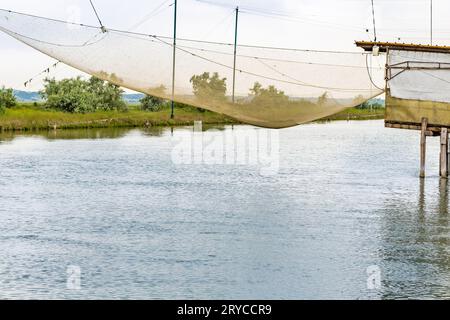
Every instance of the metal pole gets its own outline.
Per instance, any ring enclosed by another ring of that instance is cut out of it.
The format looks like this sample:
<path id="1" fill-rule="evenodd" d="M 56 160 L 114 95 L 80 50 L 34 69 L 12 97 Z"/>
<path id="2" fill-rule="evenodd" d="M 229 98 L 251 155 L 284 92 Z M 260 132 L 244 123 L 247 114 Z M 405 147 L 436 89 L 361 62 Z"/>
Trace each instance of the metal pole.
<path id="1" fill-rule="evenodd" d="M 433 44 L 433 0 L 430 0 L 430 42 L 432 46 Z"/>
<path id="2" fill-rule="evenodd" d="M 374 6 L 374 2 L 373 0 L 371 1 L 372 5 L 372 13 L 373 23 L 374 35 L 374 39 L 375 43 L 377 41 L 376 26 L 375 13 Z"/>
<path id="3" fill-rule="evenodd" d="M 175 89 L 175 85 L 176 65 L 176 47 L 177 27 L 177 0 L 174 0 L 174 28 L 173 49 L 173 63 L 172 84 L 172 92 L 171 113 L 171 119 L 174 119 L 174 107 Z"/>
<path id="4" fill-rule="evenodd" d="M 235 33 L 234 52 L 234 56 L 233 75 L 233 79 L 232 98 L 232 102 L 235 103 L 235 90 L 236 72 L 236 68 L 237 54 L 237 50 L 238 30 L 238 25 L 239 11 L 239 7 L 236 7 L 235 29 Z"/>

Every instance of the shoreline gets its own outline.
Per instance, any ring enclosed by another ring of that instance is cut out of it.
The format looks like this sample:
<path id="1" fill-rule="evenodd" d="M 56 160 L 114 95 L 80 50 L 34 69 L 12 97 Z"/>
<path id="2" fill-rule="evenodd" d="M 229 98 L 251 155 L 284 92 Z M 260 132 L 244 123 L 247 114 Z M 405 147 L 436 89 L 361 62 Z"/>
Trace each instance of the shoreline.
<path id="1" fill-rule="evenodd" d="M 175 119 L 170 119 L 170 110 L 166 109 L 156 112 L 152 112 L 142 111 L 135 108 L 125 112 L 112 111 L 87 114 L 73 114 L 55 111 L 49 111 L 41 109 L 37 106 L 20 105 L 11 109 L 7 109 L 5 113 L 0 115 L 0 132 L 23 132 L 57 130 L 84 129 L 105 128 L 137 128 L 191 126 L 196 121 L 201 121 L 206 125 L 224 125 L 239 124 L 241 123 L 224 115 L 207 111 L 203 112 L 193 108 L 175 108 Z M 340 113 L 313 122 L 349 120 L 367 120 L 384 119 L 384 109 L 372 110 L 374 111 L 352 108 Z"/>
<path id="2" fill-rule="evenodd" d="M 30 106 L 20 106 L 11 109 L 7 109 L 5 113 L 0 115 L 0 132 L 21 132 L 55 130 L 85 129 L 104 128 L 138 128 L 161 127 L 171 127 L 192 125 L 194 121 L 203 121 L 205 125 L 237 124 L 239 123 L 226 116 L 206 111 L 204 112 L 189 108 L 175 108 L 175 119 L 170 119 L 170 110 L 166 109 L 156 112 L 149 112 L 136 109 L 131 109 L 125 112 L 113 111 L 102 111 L 86 114 L 74 114 L 55 111 L 49 111 Z"/>
<path id="3" fill-rule="evenodd" d="M 329 116 L 317 121 L 345 121 L 345 120 L 349 121 L 378 120 L 383 120 L 385 117 L 385 109 L 376 109 L 372 110 L 364 109 L 350 108 L 340 113 L 330 116 Z"/>

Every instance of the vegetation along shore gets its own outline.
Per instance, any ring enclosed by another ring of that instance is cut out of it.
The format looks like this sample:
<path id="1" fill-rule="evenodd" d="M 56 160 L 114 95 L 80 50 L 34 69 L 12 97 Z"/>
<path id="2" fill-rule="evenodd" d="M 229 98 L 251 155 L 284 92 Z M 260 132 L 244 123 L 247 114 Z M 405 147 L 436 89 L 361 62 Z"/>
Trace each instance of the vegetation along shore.
<path id="1" fill-rule="evenodd" d="M 0 131 L 25 131 L 88 128 L 179 126 L 192 125 L 194 121 L 201 121 L 208 125 L 238 124 L 235 120 L 223 115 L 177 103 L 175 105 L 175 118 L 170 120 L 170 102 L 151 96 L 144 96 L 139 103 L 127 104 L 122 98 L 123 91 L 117 86 L 93 77 L 86 81 L 80 78 L 66 79 L 59 81 L 52 79 L 46 79 L 44 89 L 40 93 L 43 102 L 33 102 L 29 103 L 17 102 L 12 89 L 0 88 Z M 382 119 L 384 115 L 384 107 L 380 104 L 366 104 L 347 110 L 341 113 L 321 120 L 351 120 Z M 160 90 L 166 90 L 162 86 Z"/>

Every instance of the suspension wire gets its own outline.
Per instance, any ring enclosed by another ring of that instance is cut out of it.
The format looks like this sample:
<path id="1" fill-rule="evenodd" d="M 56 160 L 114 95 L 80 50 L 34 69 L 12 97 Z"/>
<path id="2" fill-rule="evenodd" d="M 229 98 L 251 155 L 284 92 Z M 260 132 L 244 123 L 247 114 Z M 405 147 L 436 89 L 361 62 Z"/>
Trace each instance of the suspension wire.
<path id="1" fill-rule="evenodd" d="M 300 86 L 309 87 L 328 90 L 332 91 L 355 92 L 360 92 L 373 91 L 369 89 L 341 88 L 321 86 L 310 84 L 296 82 L 292 81 L 288 81 L 276 78 L 266 76 L 252 72 L 240 69 L 237 69 L 239 72 L 256 77 L 261 78 L 268 80 Z M 192 56 L 196 57 L 203 60 L 223 67 L 229 69 L 233 69 L 233 67 L 225 64 L 221 62 L 210 59 L 200 55 L 194 53 L 188 50 L 180 48 L 178 45 L 176 48 L 177 49 Z M 172 47 L 172 44 L 161 39 L 157 37 L 154 38 L 165 44 Z"/>
<path id="2" fill-rule="evenodd" d="M 271 46 L 266 46 L 243 44 L 238 44 L 238 47 L 245 48 L 265 49 L 269 50 L 286 51 L 298 52 L 315 53 L 338 54 L 367 55 L 371 53 L 363 52 L 348 51 L 328 50 L 304 49 L 298 48 L 277 47 Z M 120 34 L 124 34 L 130 37 L 133 37 L 137 39 L 142 39 L 142 37 L 152 37 L 161 39 L 172 40 L 172 37 L 150 34 L 131 32 L 126 31 L 117 29 L 108 29 L 109 31 Z M 177 38 L 177 41 L 182 42 L 188 42 L 213 45 L 233 47 L 235 45 L 231 43 L 209 41 L 193 39 L 183 38 Z"/>
<path id="3" fill-rule="evenodd" d="M 237 54 L 238 57 L 243 58 L 254 59 L 258 59 L 266 61 L 269 61 L 298 64 L 315 65 L 329 67 L 337 67 L 348 68 L 365 69 L 367 66 L 349 65 L 339 64 L 323 63 L 295 60 L 285 59 L 270 57 L 266 57 L 254 55 Z M 178 45 L 178 46 L 186 49 L 212 53 L 224 55 L 233 56 L 233 53 L 216 50 L 208 49 L 201 48 L 183 45 Z M 380 66 L 378 68 L 376 67 L 370 68 L 380 70 L 384 68 Z"/>
<path id="4" fill-rule="evenodd" d="M 235 10 L 234 8 L 231 12 L 227 13 L 227 15 L 215 25 L 206 32 L 204 36 L 201 37 L 201 39 L 205 39 L 209 37 L 217 28 L 223 24 L 231 17 L 232 17 L 235 12 Z"/>
<path id="5" fill-rule="evenodd" d="M 262 64 L 262 65 L 276 73 L 286 78 L 291 80 L 302 84 L 306 84 L 306 83 L 290 76 L 276 69 L 276 67 L 274 67 L 263 61 L 259 59 L 256 60 Z"/>
<path id="6" fill-rule="evenodd" d="M 340 24 L 324 22 L 325 21 L 315 21 L 292 16 L 277 15 L 267 13 L 251 11 L 243 9 L 242 13 L 255 16 L 259 16 L 269 18 L 291 22 L 296 22 L 306 24 L 313 24 L 324 27 L 336 29 L 337 28 L 344 30 L 356 30 L 360 31 L 364 29 L 357 27 Z"/>
<path id="7" fill-rule="evenodd" d="M 95 44 L 101 41 L 106 37 L 104 36 L 102 37 L 96 41 L 92 42 L 91 41 L 96 38 L 99 34 L 103 34 L 103 32 L 96 34 L 91 38 L 84 43 L 80 45 L 64 45 L 52 43 L 36 39 L 29 37 L 10 31 L 8 31 L 21 37 L 34 41 L 50 45 L 58 46 L 63 47 L 71 47 L 75 48 L 80 47 L 86 47 L 86 46 Z M 63 63 L 62 61 L 58 60 L 58 61 L 45 69 L 41 72 L 32 77 L 28 80 L 24 82 L 24 86 L 25 88 L 33 81 L 44 74 L 50 74 L 50 69 L 52 68 L 56 68 L 59 64 Z"/>
<path id="8" fill-rule="evenodd" d="M 420 72 L 431 77 L 446 83 L 449 84 L 450 84 L 450 81 L 437 76 L 433 74 L 422 70 L 417 70 Z"/>
<path id="9" fill-rule="evenodd" d="M 238 70 L 239 72 L 269 80 L 287 83 L 297 85 L 310 87 L 330 90 L 343 91 L 367 91 L 367 89 L 334 88 L 332 87 L 319 86 L 305 83 L 300 83 L 297 81 L 287 81 L 280 79 L 269 77 L 251 72 L 242 70 Z M 263 46 L 247 45 L 240 45 L 240 47 L 255 48 L 277 50 L 297 51 L 304 52 L 340 53 L 355 54 L 359 55 L 362 53 L 339 51 L 315 50 L 274 47 Z M 161 39 L 171 39 L 173 38 L 133 32 L 113 29 L 108 29 L 111 31 L 128 35 L 133 35 L 151 37 L 165 44 L 172 46 L 171 44 Z M 232 68 L 232 67 L 196 54 L 187 50 L 179 48 L 179 50 L 183 51 L 191 55 L 218 65 L 228 68 Z M 200 43 L 206 43 L 218 45 L 226 45 L 231 46 L 234 44 L 216 42 L 187 39 L 180 39 L 178 40 Z M 51 20 L 64 23 L 67 22 L 60 20 L 50 19 L 43 17 L 29 15 L 16 12 L 8 11 L 8 12 L 37 18 L 47 20 Z M 107 32 L 100 19 L 98 19 L 101 26 L 100 28 L 102 32 Z M 89 26 L 73 23 L 77 25 L 99 29 L 98 27 Z M 46 68 L 43 73 L 48 72 L 49 68 Z M 31 79 L 24 84 L 28 84 L 33 79 Z M 94 12 L 98 15 L 93 5 Z M 61 62 L 59 60 L 55 65 L 55 66 Z M 93 6 L 92 0 L 90 0 L 90 1 Z M 7 11 L 1 9 L 1 11 Z M 83 45 L 86 45 L 88 41 Z M 56 43 L 51 45 L 57 45 Z M 33 40 L 40 41 L 35 39 Z"/>
<path id="10" fill-rule="evenodd" d="M 270 10 L 255 7 L 245 6 L 240 6 L 242 13 L 259 16 L 269 17 L 278 19 L 282 20 L 306 23 L 326 25 L 329 27 L 339 27 L 347 29 L 360 30 L 358 27 L 335 23 L 331 23 L 323 21 L 314 20 L 302 18 L 282 11 Z M 200 3 L 203 3 L 215 6 L 230 8 L 234 6 L 230 4 L 219 3 L 206 0 L 194 0 Z"/>
<path id="11" fill-rule="evenodd" d="M 333 67 L 356 68 L 366 69 L 367 66 L 346 65 L 338 64 L 332 64 L 308 62 L 293 60 L 286 60 L 274 58 L 254 56 L 244 55 L 238 55 L 236 56 L 256 60 L 260 63 L 285 77 L 290 77 L 284 74 L 263 62 L 263 61 L 271 61 L 312 65 L 316 65 L 328 67 Z M 177 49 L 206 61 L 214 63 L 232 70 L 232 67 L 202 56 L 196 54 L 188 50 L 194 50 L 203 52 L 207 52 L 231 56 L 233 56 L 233 53 L 225 52 L 194 47 L 177 44 Z M 137 37 L 125 34 L 124 36 L 140 40 L 167 45 L 171 45 L 171 44 L 163 40 L 163 37 L 161 37 L 150 35 L 147 38 Z M 311 85 L 301 82 L 303 83 L 295 83 L 295 84 L 323 88 L 330 89 L 356 91 L 372 91 L 368 89 L 355 89 L 320 87 L 315 85 Z M 246 73 L 256 77 L 261 77 L 270 80 L 285 82 L 287 81 L 273 78 L 267 78 L 266 76 L 242 70 L 236 70 L 242 73 Z M 381 70 L 385 68 L 380 66 L 378 68 L 374 67 L 371 69 Z M 379 90 L 385 90 L 383 89 L 377 87 Z M 296 80 L 298 82 L 302 81 Z M 286 82 L 289 83 L 293 82 Z"/>
<path id="12" fill-rule="evenodd" d="M 95 14 L 97 18 L 101 28 L 102 32 L 106 32 L 107 31 L 103 24 L 93 3 L 92 0 L 89 0 Z"/>
<path id="13" fill-rule="evenodd" d="M 282 47 L 266 46 L 252 45 L 244 44 L 238 44 L 238 47 L 245 48 L 249 48 L 264 49 L 282 51 L 302 52 L 317 53 L 343 54 L 366 55 L 371 53 L 364 52 L 347 51 L 329 50 L 318 50 L 312 49 L 290 48 Z M 109 29 L 107 30 L 115 33 L 131 35 L 145 37 L 153 37 L 161 39 L 172 40 L 172 37 L 158 35 L 133 32 L 116 29 Z M 178 38 L 177 36 L 177 41 L 181 41 L 197 43 L 226 46 L 233 47 L 234 45 L 233 43 L 219 42 L 202 40 L 183 38 Z M 140 38 L 135 37 L 139 40 Z"/>
<path id="14" fill-rule="evenodd" d="M 328 67 L 353 68 L 360 69 L 365 69 L 368 67 L 364 66 L 339 64 L 323 63 L 285 59 L 252 55 L 237 54 L 237 57 L 257 60 L 258 59 L 266 61 L 271 61 L 296 64 L 313 65 Z M 177 44 L 177 47 L 183 48 L 188 50 L 192 50 L 217 54 L 229 56 L 234 56 L 234 54 L 230 52 L 226 52 L 222 51 L 184 45 Z M 173 39 L 154 35 L 147 35 L 146 38 L 131 35 L 127 34 L 121 34 L 122 36 L 127 37 L 134 39 L 146 41 L 154 43 L 164 43 L 159 40 L 157 41 L 153 39 Z M 370 55 L 366 53 L 341 52 L 344 54 L 349 54 Z M 371 69 L 381 70 L 385 67 L 380 65 L 378 67 L 374 67 Z"/>
<path id="15" fill-rule="evenodd" d="M 260 59 L 257 59 L 261 64 L 274 72 L 286 78 L 304 85 L 309 86 L 311 86 L 309 84 L 299 80 L 291 76 L 276 69 L 276 67 L 270 65 L 264 62 Z M 373 81 L 369 69 L 367 69 L 369 73 L 369 76 L 370 80 L 375 87 L 379 90 L 385 91 L 384 90 L 384 89 L 379 88 Z M 366 62 L 367 64 L 367 60 L 368 56 L 366 56 Z M 369 90 L 367 91 L 371 91 L 373 90 Z"/>
<path id="16" fill-rule="evenodd" d="M 373 23 L 374 35 L 374 39 L 375 43 L 377 41 L 376 24 L 375 12 L 374 5 L 374 0 L 371 0 L 372 10 Z"/>
<path id="17" fill-rule="evenodd" d="M 363 55 L 369 54 L 364 52 L 347 51 L 325 50 L 303 49 L 299 48 L 295 48 L 277 47 L 239 44 L 238 47 L 265 49 L 285 51 L 301 52 L 322 53 L 348 54 Z M 61 20 L 17 12 L 9 10 L 0 9 L 0 11 L 5 11 L 11 13 L 30 17 L 40 19 L 51 21 L 79 26 L 87 28 L 98 29 L 102 29 L 97 26 L 95 26 Z M 128 31 L 117 29 L 112 28 L 108 28 L 108 30 L 117 33 L 126 34 L 145 37 L 157 37 L 161 39 L 165 39 L 172 40 L 172 37 L 157 35 Z M 215 45 L 234 46 L 234 44 L 232 43 L 209 41 L 193 39 L 183 38 L 177 38 L 177 41 L 183 41 L 197 43 L 210 44 Z"/>
<path id="18" fill-rule="evenodd" d="M 368 76 L 371 82 L 374 87 L 383 92 L 386 90 L 384 89 L 379 87 L 373 80 L 373 78 L 370 70 L 372 67 L 369 68 L 369 64 L 368 61 L 369 55 L 367 55 L 366 58 L 366 65 Z"/>
<path id="19" fill-rule="evenodd" d="M 37 39 L 30 38 L 23 35 L 17 34 L 22 37 L 28 38 L 28 39 L 46 44 L 58 46 L 69 47 L 83 47 L 89 45 L 95 44 L 101 41 L 104 37 L 101 38 L 97 41 L 91 42 L 97 35 L 97 34 L 92 38 L 81 45 L 64 45 L 42 41 Z M 147 15 L 138 23 L 131 27 L 130 30 L 132 30 L 138 27 L 150 19 L 163 11 L 160 10 L 162 7 L 171 0 L 166 0 L 161 4 Z M 42 71 L 23 83 L 25 88 L 30 84 L 37 78 L 45 74 L 49 76 L 51 68 L 55 69 L 58 65 L 62 63 L 59 59 L 57 62 L 46 68 Z M 102 24 L 99 18 L 100 26 Z M 94 10 L 95 12 L 95 6 Z M 161 11 L 157 12 L 159 10 Z M 91 4 L 92 6 L 92 1 Z"/>
<path id="20" fill-rule="evenodd" d="M 34 38 L 35 37 L 30 37 L 16 32 L 5 29 L 0 27 L 0 31 L 1 30 L 9 34 L 10 34 L 36 42 L 53 46 L 67 48 L 80 48 L 89 46 L 97 44 L 97 43 L 102 41 L 105 37 L 105 35 L 104 35 L 100 38 L 98 40 L 92 41 L 99 35 L 104 33 L 102 32 L 96 34 L 91 38 L 84 42 L 80 44 L 64 44 L 47 41 Z"/>
<path id="21" fill-rule="evenodd" d="M 49 74 L 50 72 L 50 68 L 55 68 L 62 62 L 58 60 L 57 62 L 52 65 L 52 66 L 45 69 L 31 78 L 25 82 L 24 81 L 24 85 L 25 89 L 29 84 L 31 84 L 34 79 L 41 76 L 45 74 Z"/>
<path id="22" fill-rule="evenodd" d="M 282 79 L 273 78 L 262 75 L 248 71 L 238 69 L 237 71 L 253 76 L 263 78 L 269 80 L 287 83 L 297 85 L 316 88 L 338 91 L 369 91 L 366 89 L 361 89 L 339 88 L 321 86 L 310 84 L 305 83 L 301 83 L 297 80 L 290 78 L 296 82 L 282 80 Z M 262 62 L 261 60 L 270 60 L 284 62 L 301 63 L 315 65 L 320 65 L 334 67 L 341 67 L 358 68 L 358 66 L 338 65 L 296 61 L 289 60 L 275 59 L 262 57 L 241 55 L 239 56 L 256 59 L 267 67 L 268 65 Z M 201 59 L 233 70 L 233 67 L 224 64 L 205 57 L 201 56 L 190 51 L 186 50 L 186 48 L 203 51 L 210 52 L 213 50 L 208 50 L 177 45 L 177 49 L 184 52 Z M 164 44 L 168 45 L 173 46 L 173 45 L 165 41 L 160 37 L 152 35 L 147 36 L 155 39 Z M 29 80 L 25 84 L 25 86 L 37 77 L 41 75 L 46 72 L 49 72 L 49 67 L 42 72 Z M 156 42 L 151 39 L 146 39 L 140 37 L 136 39 Z M 290 77 L 277 71 L 279 70 L 274 69 L 274 71 L 280 74 L 285 77 Z M 126 31 L 125 36 L 135 38 L 137 38 L 130 35 Z M 222 52 L 216 52 L 217 53 L 225 54 Z M 42 42 L 46 44 L 51 44 L 46 42 Z M 62 62 L 59 60 L 58 64 Z M 382 90 L 381 88 L 377 87 L 378 89 Z M 366 55 L 367 60 L 368 55 Z"/>
<path id="23" fill-rule="evenodd" d="M 168 9 L 171 6 L 164 7 L 167 3 L 171 1 L 172 0 L 165 0 L 158 6 L 148 14 L 142 18 L 139 22 L 133 25 L 133 26 L 129 28 L 129 31 L 134 30 L 141 26 L 143 24 L 147 22 L 151 19 Z"/>

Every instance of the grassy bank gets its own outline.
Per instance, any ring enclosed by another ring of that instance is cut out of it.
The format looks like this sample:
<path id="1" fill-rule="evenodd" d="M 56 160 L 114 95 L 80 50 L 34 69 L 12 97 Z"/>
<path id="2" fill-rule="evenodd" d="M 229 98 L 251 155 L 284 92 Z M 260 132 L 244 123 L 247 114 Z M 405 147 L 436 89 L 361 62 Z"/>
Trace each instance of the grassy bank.
<path id="1" fill-rule="evenodd" d="M 45 110 L 40 105 L 23 104 L 11 109 L 7 109 L 5 113 L 0 115 L 0 130 L 7 131 L 23 131 L 57 129 L 96 128 L 125 127 L 177 126 L 192 125 L 194 121 L 203 121 L 204 124 L 222 124 L 235 123 L 233 120 L 225 116 L 210 112 L 201 112 L 193 108 L 175 108 L 175 119 L 170 119 L 170 110 L 166 109 L 156 112 L 141 111 L 136 107 L 131 106 L 129 111 L 125 112 L 113 111 L 108 111 L 85 114 L 75 114 Z"/>
<path id="2" fill-rule="evenodd" d="M 385 109 L 372 109 L 374 110 L 367 109 L 363 109 L 351 108 L 335 115 L 329 116 L 322 120 L 328 121 L 347 120 L 369 120 L 384 119 L 385 115 Z"/>
<path id="3" fill-rule="evenodd" d="M 0 115 L 0 131 L 25 131 L 57 129 L 98 128 L 127 127 L 177 126 L 192 125 L 194 121 L 203 121 L 204 124 L 231 124 L 236 122 L 230 118 L 223 115 L 210 112 L 201 112 L 194 108 L 186 107 L 175 109 L 175 119 L 170 119 L 170 109 L 165 109 L 158 112 L 153 112 L 141 111 L 137 106 L 130 106 L 130 110 L 126 112 L 111 111 L 86 114 L 75 114 L 45 110 L 40 105 L 26 104 L 22 104 L 11 109 L 7 109 L 5 113 Z M 380 119 L 384 119 L 384 109 L 380 109 L 371 111 L 353 108 L 345 111 L 339 114 L 331 116 L 321 120 L 357 120 Z"/>

